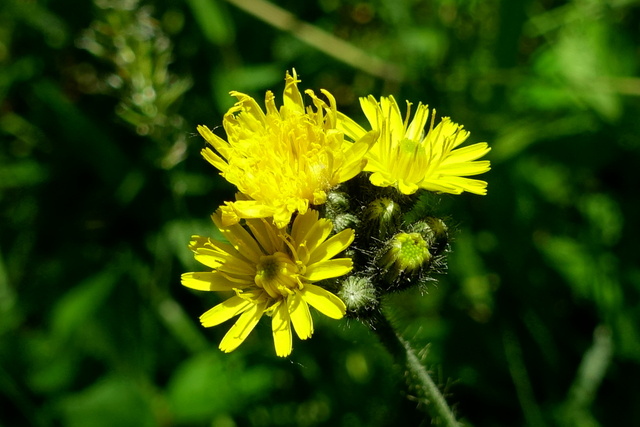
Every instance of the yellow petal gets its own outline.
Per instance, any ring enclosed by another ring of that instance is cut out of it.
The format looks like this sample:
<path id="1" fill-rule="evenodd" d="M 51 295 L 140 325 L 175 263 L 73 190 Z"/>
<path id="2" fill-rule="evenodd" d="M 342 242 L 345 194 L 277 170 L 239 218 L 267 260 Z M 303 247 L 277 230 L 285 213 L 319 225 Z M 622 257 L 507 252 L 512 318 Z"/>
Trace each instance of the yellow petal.
<path id="1" fill-rule="evenodd" d="M 342 300 L 330 292 L 318 286 L 311 284 L 306 284 L 301 291 L 302 297 L 307 303 L 323 314 L 331 318 L 338 319 L 343 317 L 346 312 L 346 306 Z"/>
<path id="2" fill-rule="evenodd" d="M 321 244 L 311 252 L 307 264 L 312 264 L 332 258 L 344 250 L 353 242 L 355 235 L 354 229 L 346 229 L 333 236 Z"/>
<path id="3" fill-rule="evenodd" d="M 304 340 L 310 338 L 314 331 L 312 318 L 307 304 L 304 300 L 299 292 L 296 292 L 287 298 L 287 308 L 296 333 L 300 339 Z"/>
<path id="4" fill-rule="evenodd" d="M 366 153 L 377 140 L 380 134 L 376 131 L 372 131 L 367 133 L 351 147 L 346 153 L 348 161 L 342 166 L 339 172 L 338 181 L 343 182 L 352 178 L 362 171 L 366 164 L 366 160 L 362 158 Z"/>
<path id="5" fill-rule="evenodd" d="M 279 251 L 282 251 L 283 240 L 276 235 L 276 229 L 264 219 L 247 219 L 246 224 L 251 230 L 253 235 L 262 248 L 265 254 L 272 254 Z"/>
<path id="6" fill-rule="evenodd" d="M 483 156 L 488 153 L 491 149 L 489 148 L 487 143 L 478 143 L 457 149 L 451 152 L 449 156 L 442 161 L 442 166 L 450 163 L 455 163 L 471 161 L 475 160 Z"/>
<path id="7" fill-rule="evenodd" d="M 471 132 L 464 130 L 462 125 L 459 125 L 455 123 L 451 122 L 454 127 L 451 129 L 452 139 L 453 137 L 453 142 L 452 149 L 462 144 L 469 136 Z"/>
<path id="8" fill-rule="evenodd" d="M 212 253 L 201 253 L 204 252 L 201 248 L 194 256 L 196 260 L 206 266 L 212 268 L 210 269 L 215 269 L 219 267 L 223 263 L 224 259 Z M 214 251 L 209 251 L 212 252 Z"/>
<path id="9" fill-rule="evenodd" d="M 465 191 L 476 194 L 481 195 L 486 195 L 487 191 L 487 182 L 485 181 L 461 177 L 453 176 L 448 176 L 440 179 L 439 181 L 450 186 L 454 188 L 460 192 Z M 460 194 L 458 193 L 452 193 L 453 194 Z"/>
<path id="10" fill-rule="evenodd" d="M 477 175 L 486 172 L 490 170 L 490 161 L 475 161 L 473 162 L 464 162 L 447 165 L 442 165 L 438 167 L 437 172 L 444 175 L 467 176 Z"/>
<path id="11" fill-rule="evenodd" d="M 226 243 L 211 239 L 207 237 L 192 236 L 189 247 L 198 254 L 208 254 L 212 256 L 219 256 L 222 262 L 228 258 L 228 256 L 235 256 L 236 251 L 233 247 Z M 197 237 L 197 241 L 193 239 Z"/>
<path id="12" fill-rule="evenodd" d="M 245 121 L 248 115 L 251 118 L 253 122 L 259 123 L 260 125 L 264 125 L 265 121 L 265 115 L 262 109 L 254 99 L 250 96 L 240 92 L 235 91 L 231 91 L 229 95 L 236 97 L 238 100 L 237 104 L 240 104 L 242 107 L 242 113 L 243 114 Z"/>
<path id="13" fill-rule="evenodd" d="M 363 134 L 362 136 L 353 143 L 348 148 L 345 152 L 347 158 L 362 158 L 371 147 L 377 140 L 380 134 L 380 132 L 376 130 L 372 130 Z"/>
<path id="14" fill-rule="evenodd" d="M 364 128 L 363 128 L 353 120 L 351 118 L 340 112 L 337 112 L 338 118 L 338 129 L 342 132 L 349 138 L 353 141 L 357 141 L 359 139 L 367 133 Z"/>
<path id="15" fill-rule="evenodd" d="M 316 108 L 315 112 L 309 105 L 306 109 L 307 115 L 313 119 L 317 123 L 324 123 L 324 128 L 333 131 L 336 125 L 336 119 L 335 98 L 327 91 L 322 89 L 321 92 L 326 96 L 330 103 L 330 105 L 316 96 L 313 90 L 308 89 L 304 91 L 311 99 Z"/>
<path id="16" fill-rule="evenodd" d="M 196 251 L 199 248 L 204 247 L 208 244 L 210 240 L 208 237 L 196 235 L 192 235 L 189 242 L 189 247 L 192 251 Z"/>
<path id="17" fill-rule="evenodd" d="M 198 131 L 205 140 L 218 151 L 222 158 L 227 159 L 230 153 L 230 147 L 228 142 L 214 134 L 208 127 L 200 124 L 197 128 Z M 226 160 L 222 160 L 224 164 L 220 164 L 225 168 L 219 170 L 225 170 L 228 165 L 227 164 Z M 219 156 L 213 154 L 217 157 Z"/>
<path id="18" fill-rule="evenodd" d="M 427 105 L 420 104 L 418 107 L 414 117 L 406 132 L 404 137 L 408 139 L 416 141 L 420 140 L 425 130 L 425 126 L 427 122 L 429 114 L 429 110 Z"/>
<path id="19" fill-rule="evenodd" d="M 273 216 L 274 212 L 273 208 L 262 203 L 257 201 L 249 200 L 251 201 L 244 201 L 228 202 L 228 206 L 233 208 L 238 218 L 267 218 Z"/>
<path id="20" fill-rule="evenodd" d="M 371 94 L 367 98 L 360 98 L 360 102 L 362 110 L 370 124 L 373 129 L 381 129 L 381 114 L 379 104 Z"/>
<path id="21" fill-rule="evenodd" d="M 238 296 L 234 296 L 217 305 L 200 316 L 200 320 L 203 326 L 208 327 L 216 326 L 249 309 L 256 304 Z"/>
<path id="22" fill-rule="evenodd" d="M 274 93 L 268 90 L 265 94 L 265 104 L 267 115 L 275 117 L 280 117 L 280 114 L 278 109 L 275 103 L 275 98 Z"/>
<path id="23" fill-rule="evenodd" d="M 381 97 L 380 102 L 380 110 L 384 116 L 387 120 L 391 133 L 397 135 L 403 135 L 405 131 L 403 117 L 401 113 L 398 105 L 393 96 L 387 97 Z"/>
<path id="24" fill-rule="evenodd" d="M 259 304 L 254 304 L 241 315 L 236 322 L 224 336 L 219 346 L 220 350 L 227 353 L 236 349 L 246 338 L 253 329 L 262 316 L 266 307 L 266 303 Z"/>
<path id="25" fill-rule="evenodd" d="M 251 276 L 255 274 L 256 268 L 256 263 L 249 262 L 245 259 L 237 254 L 234 256 L 229 256 L 221 266 L 217 267 L 218 272 L 219 271 L 241 276 Z"/>
<path id="26" fill-rule="evenodd" d="M 315 224 L 318 220 L 319 215 L 318 211 L 310 210 L 306 213 L 297 215 L 294 221 L 290 234 L 294 242 L 301 243 L 304 239 L 307 234 L 310 230 Z"/>
<path id="27" fill-rule="evenodd" d="M 440 178 L 436 179 L 431 179 L 425 180 L 420 183 L 420 188 L 426 189 L 426 190 L 438 193 L 460 194 L 465 190 L 444 180 Z"/>
<path id="28" fill-rule="evenodd" d="M 337 119 L 337 104 L 334 96 L 328 91 L 324 89 L 319 90 L 329 102 L 329 108 L 323 108 L 323 110 L 327 110 L 327 116 L 330 116 L 333 121 L 330 125 L 330 128 L 335 128 L 337 124 L 335 122 Z"/>
<path id="29" fill-rule="evenodd" d="M 208 147 L 201 150 L 202 156 L 211 164 L 223 173 L 227 171 L 228 163 L 225 161 L 212 150 Z"/>
<path id="30" fill-rule="evenodd" d="M 253 236 L 243 227 L 239 224 L 230 225 L 226 227 L 222 227 L 220 223 L 219 229 L 238 253 L 245 259 L 251 262 L 249 263 L 258 264 L 263 253 Z"/>
<path id="31" fill-rule="evenodd" d="M 254 281 L 237 281 L 231 282 L 225 277 L 217 271 L 212 272 L 191 272 L 182 274 L 181 279 L 182 285 L 192 289 L 204 291 L 230 291 L 234 288 L 241 288 L 252 285 Z"/>
<path id="32" fill-rule="evenodd" d="M 233 288 L 245 288 L 255 284 L 255 269 L 252 274 L 240 275 L 236 275 L 229 273 L 223 271 L 217 270 L 220 275 L 225 278 L 232 287 Z"/>
<path id="33" fill-rule="evenodd" d="M 383 187 L 392 186 L 395 182 L 391 180 L 382 172 L 374 172 L 370 177 L 370 181 L 373 185 Z"/>
<path id="34" fill-rule="evenodd" d="M 286 303 L 280 302 L 274 310 L 272 318 L 272 327 L 275 349 L 278 357 L 285 357 L 291 354 L 292 348 L 292 337 L 289 314 Z"/>
<path id="35" fill-rule="evenodd" d="M 194 258 L 208 267 L 214 269 L 220 266 L 226 259 L 226 253 L 221 253 L 221 251 L 212 244 L 209 238 L 195 235 L 192 235 L 190 241 L 189 248 L 195 253 Z"/>
<path id="36" fill-rule="evenodd" d="M 353 267 L 353 261 L 349 258 L 339 258 L 335 259 L 327 260 L 308 265 L 304 277 L 309 281 L 314 282 L 330 278 L 338 277 L 351 271 Z"/>
<path id="37" fill-rule="evenodd" d="M 224 226 L 232 225 L 238 223 L 240 219 L 232 205 L 234 202 L 225 201 L 225 204 L 219 207 L 221 225 Z"/>
<path id="38" fill-rule="evenodd" d="M 418 190 L 419 186 L 413 183 L 405 181 L 404 179 L 398 181 L 397 186 L 398 189 L 402 194 L 409 195 L 413 194 Z"/>
<path id="39" fill-rule="evenodd" d="M 294 68 L 291 76 L 287 71 L 285 79 L 286 82 L 285 87 L 283 100 L 284 106 L 288 109 L 302 113 L 304 113 L 304 105 L 302 97 L 298 89 L 297 84 L 301 81 L 296 77 L 298 76 Z"/>
<path id="40" fill-rule="evenodd" d="M 305 234 L 299 232 L 295 242 L 299 245 L 304 244 L 309 252 L 310 253 L 314 251 L 329 235 L 333 228 L 333 224 L 328 219 L 320 218 L 312 224 Z"/>
<path id="41" fill-rule="evenodd" d="M 276 210 L 272 215 L 273 217 L 273 222 L 277 228 L 281 229 L 286 227 L 289 223 L 291 219 L 291 216 L 295 213 L 295 209 L 288 206 L 284 207 L 286 208 Z"/>

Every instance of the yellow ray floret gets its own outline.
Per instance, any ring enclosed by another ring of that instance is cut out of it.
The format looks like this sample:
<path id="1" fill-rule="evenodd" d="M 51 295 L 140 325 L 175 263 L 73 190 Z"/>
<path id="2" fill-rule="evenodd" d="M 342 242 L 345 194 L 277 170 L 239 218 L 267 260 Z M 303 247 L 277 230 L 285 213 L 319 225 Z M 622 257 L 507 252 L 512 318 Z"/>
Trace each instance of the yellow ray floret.
<path id="1" fill-rule="evenodd" d="M 373 185 L 384 187 L 393 186 L 404 194 L 413 194 L 420 188 L 435 192 L 459 194 L 465 191 L 481 195 L 486 195 L 487 182 L 466 177 L 490 171 L 490 162 L 486 160 L 476 160 L 488 153 L 490 149 L 486 143 L 478 143 L 457 149 L 468 137 L 470 133 L 446 117 L 434 127 L 435 109 L 432 114 L 429 127 L 424 131 L 429 118 L 429 107 L 419 103 L 413 120 L 409 123 L 411 103 L 407 102 L 407 113 L 404 119 L 394 97 L 381 97 L 379 102 L 373 96 L 360 99 L 362 108 L 372 128 L 380 132 L 379 138 L 366 156 L 368 162 L 364 170 L 372 173 L 369 179 Z M 366 133 L 364 129 L 344 114 L 338 113 L 338 127 L 350 138 L 357 139 Z"/>
<path id="2" fill-rule="evenodd" d="M 320 219 L 317 211 L 310 209 L 304 214 L 297 214 L 290 228 L 278 228 L 268 219 L 246 219 L 246 228 L 239 224 L 224 225 L 220 209 L 211 218 L 229 243 L 225 243 L 194 235 L 189 246 L 197 260 L 213 270 L 182 274 L 182 285 L 193 289 L 205 291 L 234 291 L 235 295 L 204 313 L 199 320 L 206 327 L 214 326 L 239 316 L 220 343 L 220 349 L 225 352 L 233 351 L 242 343 L 264 314 L 272 316 L 272 331 L 277 356 L 288 356 L 292 350 L 292 326 L 300 339 L 307 339 L 313 334 L 313 325 L 309 305 L 328 317 L 338 319 L 345 315 L 346 307 L 341 299 L 313 282 L 345 275 L 352 270 L 353 264 L 351 258 L 334 258 L 351 244 L 354 238 L 354 230 L 347 229 L 330 237 L 333 225 L 328 219 Z"/>
<path id="3" fill-rule="evenodd" d="M 227 141 L 215 135 L 207 126 L 199 125 L 197 130 L 209 144 L 202 152 L 204 158 L 221 171 L 222 176 L 237 187 L 248 199 L 227 203 L 223 212 L 222 220 L 225 225 L 237 222 L 242 218 L 263 218 L 272 217 L 279 228 L 285 227 L 295 212 L 305 213 L 310 205 L 319 205 L 325 202 L 328 190 L 360 173 L 366 163 L 364 156 L 375 139 L 375 132 L 363 133 L 353 142 L 345 141 L 343 132 L 337 129 L 337 111 L 334 97 L 326 90 L 321 91 L 327 101 L 322 100 L 309 89 L 305 93 L 311 98 L 313 106 L 305 106 L 297 85 L 300 81 L 294 69 L 292 75 L 286 73 L 283 105 L 278 109 L 271 91 L 266 92 L 265 112 L 252 97 L 242 93 L 230 92 L 239 101 L 224 115 L 223 126 L 227 135 Z"/>

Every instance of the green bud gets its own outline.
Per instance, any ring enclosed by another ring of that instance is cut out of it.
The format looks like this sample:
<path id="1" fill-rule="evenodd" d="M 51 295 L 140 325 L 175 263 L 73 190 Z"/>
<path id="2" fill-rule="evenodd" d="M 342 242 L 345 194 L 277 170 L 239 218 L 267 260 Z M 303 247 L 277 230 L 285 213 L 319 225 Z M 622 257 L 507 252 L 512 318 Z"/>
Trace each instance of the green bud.
<path id="1" fill-rule="evenodd" d="M 387 242 L 376 258 L 376 264 L 380 270 L 380 279 L 388 285 L 388 289 L 402 289 L 422 281 L 424 277 L 424 273 L 428 272 L 433 257 L 429 250 L 429 242 L 423 237 L 421 233 L 416 232 L 408 233 L 402 232 L 395 235 Z"/>
<path id="2" fill-rule="evenodd" d="M 354 314 L 361 314 L 366 311 L 372 310 L 378 308 L 379 302 L 375 287 L 368 277 L 348 276 L 343 282 L 342 287 L 338 293 L 338 297 L 345 303 L 348 311 Z"/>
<path id="3" fill-rule="evenodd" d="M 359 222 L 358 218 L 352 214 L 344 213 L 346 214 L 338 214 L 332 219 L 334 228 L 332 229 L 337 233 L 347 228 L 355 228 Z"/>
<path id="4" fill-rule="evenodd" d="M 331 211 L 334 215 L 348 211 L 350 203 L 349 202 L 349 198 L 347 194 L 342 192 L 336 191 L 332 191 L 327 194 L 327 199 L 325 203 L 327 211 Z"/>
<path id="5" fill-rule="evenodd" d="M 431 260 L 431 256 L 428 243 L 421 234 L 415 233 L 398 233 L 390 240 L 387 251 L 382 257 L 379 263 L 381 267 L 386 269 L 395 268 L 402 272 L 411 272 L 418 269 Z"/>
<path id="6" fill-rule="evenodd" d="M 442 272 L 446 270 L 446 253 L 448 246 L 448 229 L 443 220 L 433 217 L 427 217 L 422 220 L 415 222 L 405 231 L 396 233 L 384 243 L 374 256 L 373 266 L 378 269 L 376 282 L 378 286 L 389 291 L 404 289 L 414 285 L 425 286 L 429 282 L 434 280 L 429 274 L 436 272 Z"/>
<path id="7" fill-rule="evenodd" d="M 448 243 L 448 229 L 443 220 L 433 217 L 428 217 L 421 221 L 418 222 L 411 226 L 411 231 L 414 232 L 420 233 L 428 243 L 429 251 L 434 257 L 440 255 L 446 250 Z"/>
<path id="8" fill-rule="evenodd" d="M 444 252 L 447 248 L 449 239 L 448 236 L 448 229 L 446 225 L 442 219 L 433 217 L 429 217 L 425 219 L 425 221 L 431 229 L 431 236 L 430 249 L 431 253 L 435 256 L 439 255 Z"/>
<path id="9" fill-rule="evenodd" d="M 371 224 L 372 230 L 377 230 L 376 234 L 380 237 L 384 238 L 392 232 L 399 226 L 401 218 L 401 209 L 398 203 L 390 198 L 383 197 L 375 200 L 368 205 L 364 213 L 365 220 Z"/>

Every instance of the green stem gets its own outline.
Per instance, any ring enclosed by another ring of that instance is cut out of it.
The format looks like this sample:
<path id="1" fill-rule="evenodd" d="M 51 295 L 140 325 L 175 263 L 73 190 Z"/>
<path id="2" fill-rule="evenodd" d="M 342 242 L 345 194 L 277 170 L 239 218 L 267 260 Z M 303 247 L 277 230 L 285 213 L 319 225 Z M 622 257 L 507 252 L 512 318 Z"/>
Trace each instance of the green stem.
<path id="1" fill-rule="evenodd" d="M 440 420 L 442 424 L 447 427 L 458 427 L 460 426 L 444 397 L 417 356 L 411 345 L 396 332 L 388 320 L 382 313 L 378 313 L 372 320 L 370 324 L 371 328 L 378 336 L 383 344 L 391 354 L 396 363 L 406 368 L 410 375 L 406 376 L 408 385 L 417 392 L 420 402 L 424 404 L 428 409 L 429 414 L 432 418 Z"/>

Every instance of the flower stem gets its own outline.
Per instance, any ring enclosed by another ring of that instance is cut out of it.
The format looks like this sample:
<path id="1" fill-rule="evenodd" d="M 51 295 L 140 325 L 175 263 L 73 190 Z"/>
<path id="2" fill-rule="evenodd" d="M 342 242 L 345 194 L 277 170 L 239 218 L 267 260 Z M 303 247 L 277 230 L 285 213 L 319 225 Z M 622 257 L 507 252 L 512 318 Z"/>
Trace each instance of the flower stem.
<path id="1" fill-rule="evenodd" d="M 408 370 L 407 380 L 408 386 L 417 392 L 420 403 L 426 406 L 431 417 L 440 421 L 442 426 L 451 427 L 456 427 L 460 426 L 444 397 L 419 359 L 411 345 L 396 332 L 388 320 L 382 313 L 378 313 L 371 320 L 370 326 L 390 353 L 396 363 Z"/>

